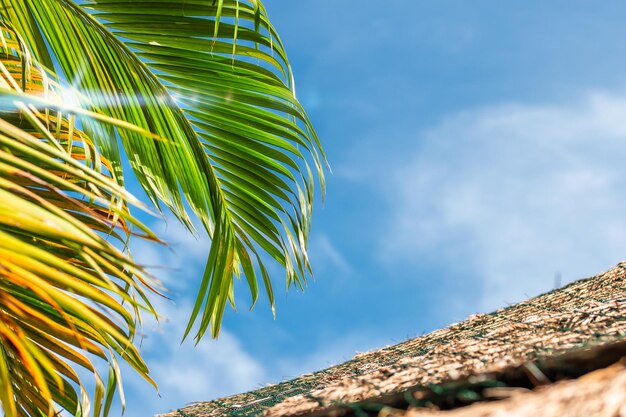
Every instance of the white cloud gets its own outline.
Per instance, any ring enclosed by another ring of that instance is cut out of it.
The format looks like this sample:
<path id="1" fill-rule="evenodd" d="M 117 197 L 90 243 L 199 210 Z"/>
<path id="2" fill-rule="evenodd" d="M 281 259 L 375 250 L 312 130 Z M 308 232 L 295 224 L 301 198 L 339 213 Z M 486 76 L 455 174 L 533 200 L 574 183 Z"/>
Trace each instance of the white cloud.
<path id="1" fill-rule="evenodd" d="M 187 324 L 196 292 L 200 282 L 210 246 L 209 239 L 201 233 L 199 238 L 194 237 L 176 219 L 168 218 L 167 224 L 155 223 L 152 228 L 170 246 L 166 247 L 149 242 L 133 241 L 133 255 L 139 263 L 150 266 L 150 270 L 163 281 L 173 301 L 158 297 L 152 297 L 153 304 L 162 317 L 160 324 L 146 316 L 143 328 L 144 336 L 141 345 L 141 353 L 150 368 L 150 374 L 159 386 L 159 394 L 149 385 L 126 366 L 124 374 L 128 408 L 125 415 L 129 417 L 149 416 L 182 407 L 193 401 L 206 401 L 223 396 L 252 389 L 268 378 L 265 368 L 245 350 L 237 337 L 226 330 L 222 330 L 218 341 L 210 340 L 210 336 L 205 337 L 198 346 L 194 346 L 193 332 L 188 340 L 180 344 Z"/>
<path id="2" fill-rule="evenodd" d="M 223 330 L 218 341 L 203 340 L 198 346 L 194 346 L 193 341 L 189 340 L 181 345 L 179 332 L 165 332 L 157 336 L 157 343 L 151 345 L 151 354 L 158 356 L 152 366 L 152 371 L 160 386 L 161 394 L 170 406 L 180 407 L 192 401 L 204 401 L 237 392 L 244 392 L 257 386 L 265 377 L 263 366 L 244 350 L 237 338 L 227 331 Z M 186 324 L 186 317 L 176 323 Z"/>
<path id="3" fill-rule="evenodd" d="M 129 395 L 127 416 L 134 417 L 153 415 L 182 407 L 196 401 L 206 401 L 239 392 L 243 392 L 255 388 L 267 378 L 263 365 L 256 360 L 243 347 L 237 337 L 226 330 L 221 331 L 219 340 L 213 341 L 207 336 L 196 346 L 191 338 L 183 343 L 181 341 L 191 307 L 189 299 L 183 299 L 178 307 L 172 303 L 164 300 L 157 301 L 157 309 L 166 318 L 159 325 L 150 322 L 144 326 L 146 335 L 141 345 L 141 353 L 150 367 L 150 374 L 159 386 L 159 396 L 152 388 L 129 369 L 125 369 L 125 375 L 129 376 L 125 385 Z"/>
<path id="4" fill-rule="evenodd" d="M 446 267 L 455 265 L 459 276 L 480 276 L 483 288 L 482 309 L 489 309 L 550 289 L 557 271 L 568 281 L 601 271 L 626 258 L 626 106 L 626 96 L 592 93 L 579 102 L 556 105 L 503 105 L 455 115 L 420 135 L 419 145 L 409 165 L 394 169 L 386 193 L 393 211 L 389 226 L 390 233 L 381 240 L 379 253 L 387 261 L 435 258 Z"/>

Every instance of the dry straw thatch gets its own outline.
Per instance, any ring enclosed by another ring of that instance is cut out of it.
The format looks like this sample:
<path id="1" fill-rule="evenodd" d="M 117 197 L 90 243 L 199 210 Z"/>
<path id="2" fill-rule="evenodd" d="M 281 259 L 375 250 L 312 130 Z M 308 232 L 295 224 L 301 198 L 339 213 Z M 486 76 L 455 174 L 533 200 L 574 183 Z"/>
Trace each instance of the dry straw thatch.
<path id="1" fill-rule="evenodd" d="M 626 367 L 622 364 L 617 364 L 610 367 L 596 371 L 575 380 L 562 381 L 529 393 L 520 393 L 505 400 L 492 402 L 483 402 L 465 407 L 447 411 L 433 411 L 421 409 L 412 409 L 403 413 L 386 412 L 380 413 L 387 417 L 537 417 L 626 417 Z"/>
<path id="2" fill-rule="evenodd" d="M 606 416 L 626 416 L 626 371 L 623 364 L 607 367 L 626 355 L 626 262 L 612 270 L 493 313 L 475 315 L 458 324 L 400 344 L 357 356 L 348 362 L 322 371 L 248 393 L 210 402 L 196 404 L 165 415 L 171 417 L 265 416 L 270 417 L 304 416 L 311 417 L 352 414 L 358 417 L 371 415 L 412 417 L 431 416 L 526 416 L 541 410 L 539 415 Z M 570 379 L 555 383 L 551 382 L 560 379 Z"/>

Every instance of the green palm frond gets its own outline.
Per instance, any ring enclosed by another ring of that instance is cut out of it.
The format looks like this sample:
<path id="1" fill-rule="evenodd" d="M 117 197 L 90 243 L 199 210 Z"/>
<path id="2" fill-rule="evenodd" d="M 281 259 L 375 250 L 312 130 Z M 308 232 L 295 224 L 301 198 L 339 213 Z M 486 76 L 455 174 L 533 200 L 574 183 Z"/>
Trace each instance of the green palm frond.
<path id="1" fill-rule="evenodd" d="M 107 414 L 120 377 L 117 361 L 122 358 L 151 383 L 147 368 L 133 344 L 141 311 L 155 314 L 146 295 L 153 291 L 151 278 L 124 250 L 132 234 L 155 241 L 159 240 L 130 213 L 130 206 L 144 207 L 124 189 L 123 154 L 127 157 L 135 176 L 157 209 L 166 206 L 191 230 L 194 216 L 200 220 L 213 241 L 185 337 L 194 329 L 197 342 L 208 330 L 216 338 L 227 303 L 234 303 L 233 278 L 245 276 L 255 305 L 260 279 L 274 309 L 273 289 L 265 262 L 273 259 L 286 270 L 287 284 L 303 287 L 310 268 L 306 249 L 316 180 L 323 192 L 325 156 L 308 117 L 295 96 L 292 75 L 283 46 L 260 0 L 0 0 L 0 316 L 0 401 L 6 416 L 52 415 L 56 406 L 84 416 L 92 403 L 94 416 Z M 76 366 L 87 368 L 97 379 L 92 402 L 75 370 Z M 110 371 L 106 383 L 92 362 L 95 357 L 105 361 Z M 56 83 L 65 81 L 72 87 L 61 89 Z"/>
<path id="2" fill-rule="evenodd" d="M 54 415 L 58 406 L 78 415 L 88 415 L 91 407 L 94 417 L 107 413 L 120 379 L 118 360 L 123 359 L 152 384 L 147 368 L 133 344 L 141 309 L 155 315 L 145 293 L 152 291 L 151 278 L 122 251 L 109 241 L 109 237 L 123 245 L 131 233 L 137 233 L 147 239 L 158 240 L 129 213 L 128 203 L 140 204 L 120 186 L 111 174 L 111 165 L 99 153 L 91 139 L 76 128 L 75 115 L 64 113 L 56 87 L 31 57 L 15 31 L 4 22 L 0 29 L 0 211 L 0 401 L 6 417 Z M 95 393 L 90 397 L 76 371 L 76 366 L 89 370 L 95 377 Z M 110 371 L 105 380 L 100 374 L 93 360 L 104 361 Z M 108 119 L 109 123 L 125 124 Z"/>
<path id="3" fill-rule="evenodd" d="M 306 244 L 309 232 L 315 177 L 324 185 L 323 174 L 324 155 L 310 122 L 294 95 L 291 73 L 283 47 L 260 1 L 208 0 L 187 0 L 183 2 L 160 0 L 91 0 L 82 2 L 81 7 L 68 0 L 1 0 L 8 15 L 27 36 L 29 46 L 38 51 L 43 48 L 41 38 L 46 40 L 52 60 L 57 60 L 63 76 L 69 80 L 86 96 L 90 109 L 133 124 L 167 140 L 159 142 L 133 132 L 117 130 L 138 179 L 155 204 L 163 201 L 188 226 L 190 221 L 185 209 L 185 200 L 204 223 L 213 242 L 187 334 L 197 322 L 197 341 L 208 329 L 217 337 L 226 304 L 232 299 L 233 277 L 244 274 L 248 282 L 254 303 L 258 294 L 257 276 L 261 277 L 273 308 L 273 291 L 264 261 L 269 256 L 285 268 L 288 286 L 293 283 L 302 287 L 310 270 Z M 108 137 L 101 141 L 94 135 L 103 155 L 112 162 L 117 177 L 121 178 L 120 152 Z"/>
<path id="4" fill-rule="evenodd" d="M 133 50 L 161 80 L 192 124 L 206 152 L 215 175 L 210 184 L 216 206 L 222 207 L 223 217 L 215 229 L 225 237 L 214 246 L 215 256 L 222 250 L 232 254 L 223 266 L 210 259 L 191 322 L 200 314 L 202 302 L 206 302 L 197 337 L 201 337 L 211 320 L 213 335 L 217 334 L 227 297 L 232 289 L 232 276 L 241 262 L 255 301 L 257 292 L 253 259 L 260 265 L 267 291 L 273 304 L 271 284 L 259 255 L 259 248 L 286 268 L 288 285 L 294 282 L 301 286 L 309 268 L 306 251 L 313 195 L 313 180 L 305 154 L 311 155 L 323 187 L 323 171 L 319 143 L 311 124 L 292 91 L 291 73 L 284 49 L 260 2 L 226 1 L 189 1 L 182 3 L 163 1 L 122 2 L 113 0 L 92 0 L 87 7 L 95 11 L 94 15 Z"/>

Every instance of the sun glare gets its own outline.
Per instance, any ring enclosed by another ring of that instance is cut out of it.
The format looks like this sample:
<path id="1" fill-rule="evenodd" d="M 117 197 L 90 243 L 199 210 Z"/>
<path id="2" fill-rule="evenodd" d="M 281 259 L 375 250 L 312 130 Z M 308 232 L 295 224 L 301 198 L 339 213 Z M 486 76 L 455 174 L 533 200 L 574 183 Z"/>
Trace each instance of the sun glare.
<path id="1" fill-rule="evenodd" d="M 61 96 L 61 100 L 63 107 L 69 110 L 76 109 L 80 109 L 81 107 L 80 93 L 76 89 L 72 87 L 67 87 L 62 89 Z"/>

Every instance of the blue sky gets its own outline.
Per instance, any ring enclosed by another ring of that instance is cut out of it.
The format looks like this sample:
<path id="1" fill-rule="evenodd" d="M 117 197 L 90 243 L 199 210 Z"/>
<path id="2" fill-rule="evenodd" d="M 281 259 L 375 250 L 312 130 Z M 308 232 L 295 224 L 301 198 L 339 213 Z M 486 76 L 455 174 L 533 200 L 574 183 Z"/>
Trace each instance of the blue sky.
<path id="1" fill-rule="evenodd" d="M 197 347 L 179 343 L 207 253 L 208 242 L 190 237 L 172 220 L 165 226 L 156 219 L 147 220 L 172 243 L 173 252 L 139 243 L 134 254 L 147 263 L 168 266 L 158 274 L 171 289 L 177 304 L 158 301 L 168 320 L 157 328 L 148 322 L 142 350 L 161 388 L 161 397 L 129 373 L 126 380 L 129 417 L 145 416 L 255 388 L 350 359 L 356 353 L 403 341 L 480 312 L 497 308 L 553 288 L 557 273 L 563 283 L 602 271 L 626 258 L 626 173 L 623 167 L 626 154 L 626 3 L 617 1 L 457 1 L 388 0 L 384 2 L 345 0 L 266 0 L 268 12 L 283 39 L 295 71 L 299 98 L 308 110 L 327 151 L 334 173 L 329 179 L 326 203 L 316 209 L 310 246 L 315 278 L 303 294 L 293 290 L 285 294 L 281 270 L 273 270 L 278 291 L 276 321 L 264 301 L 249 311 L 245 285 L 238 286 L 239 312 L 227 314 L 219 342 L 204 341 Z"/>

